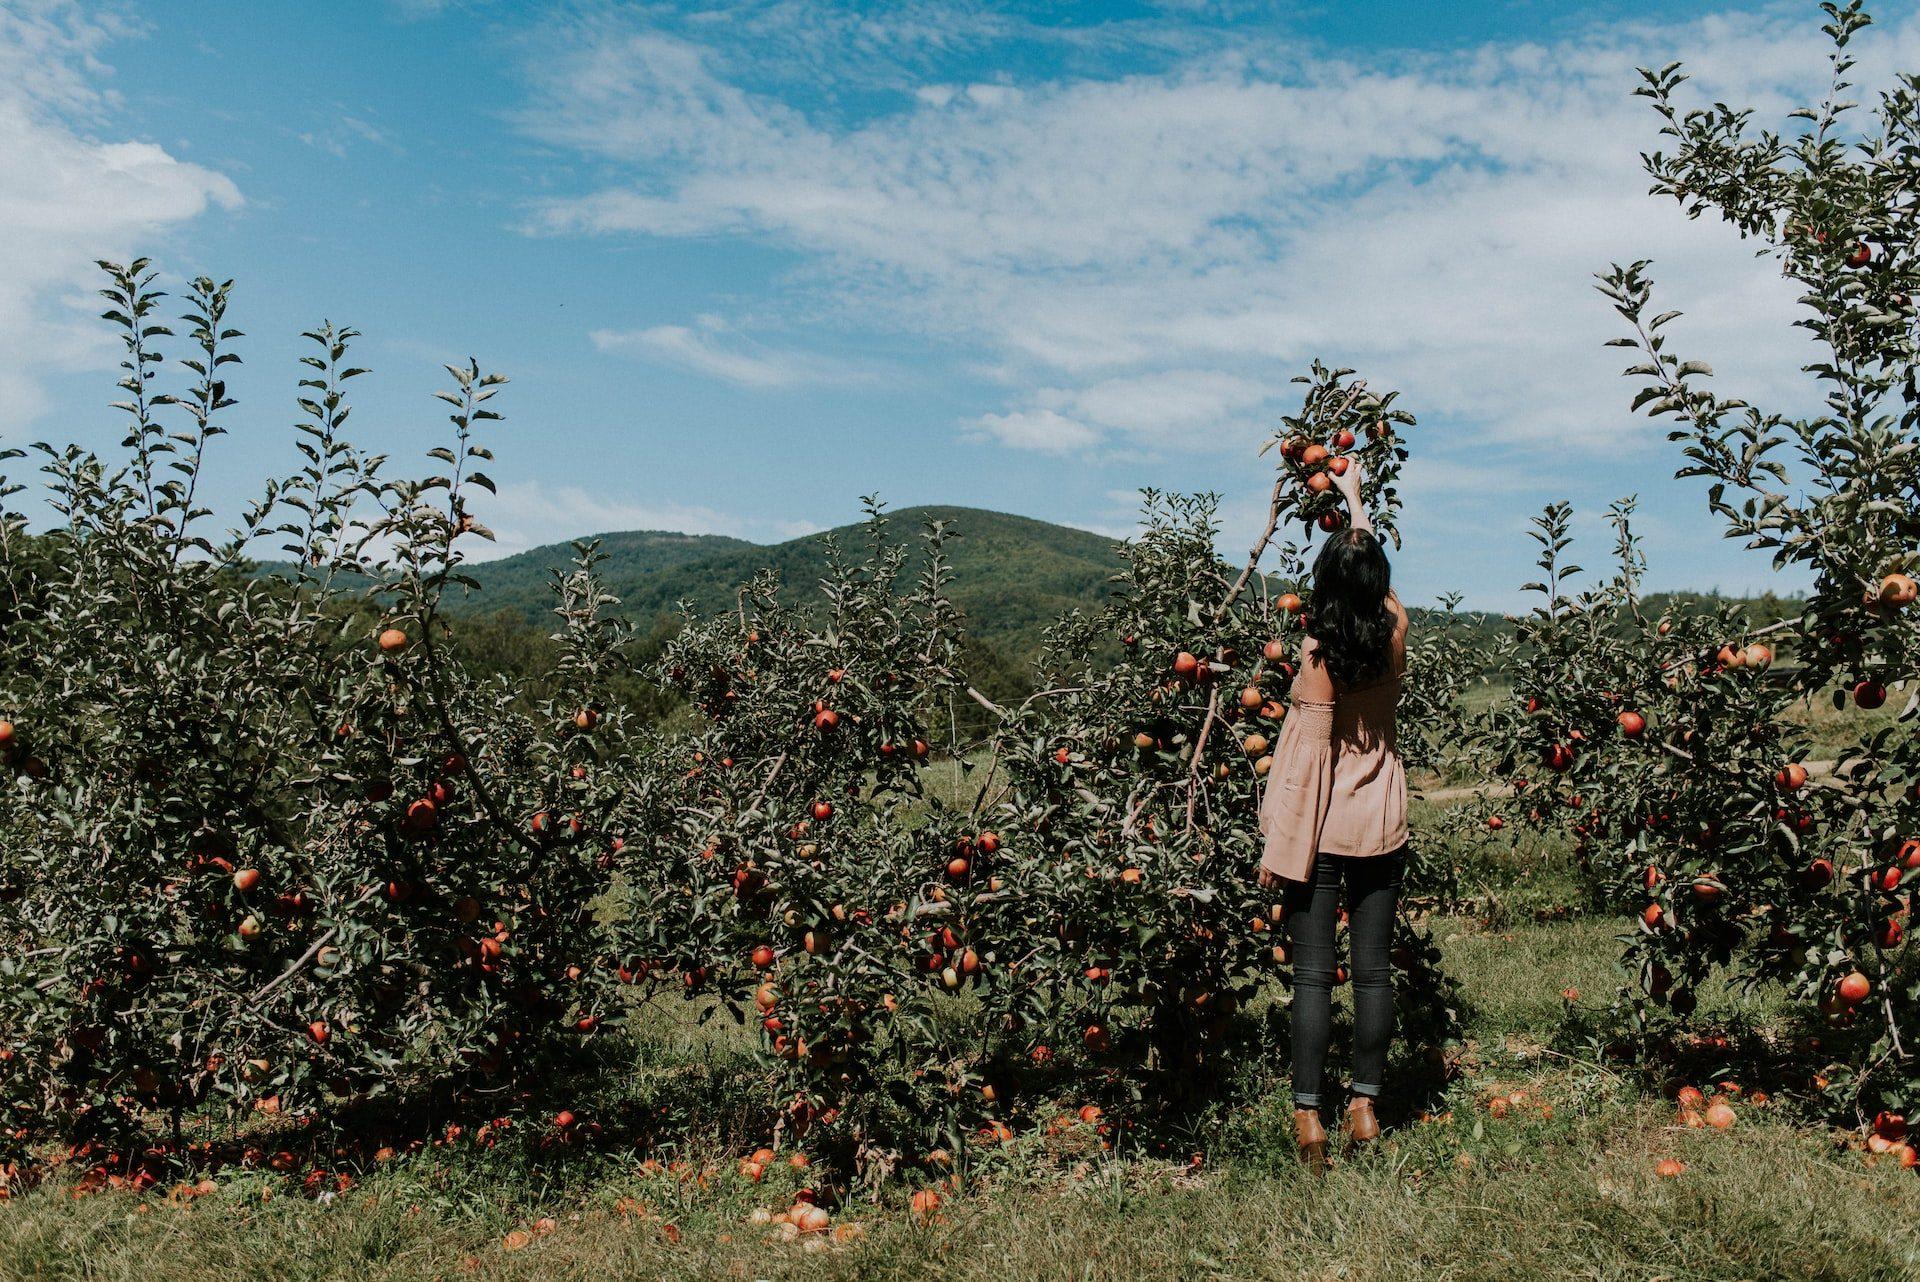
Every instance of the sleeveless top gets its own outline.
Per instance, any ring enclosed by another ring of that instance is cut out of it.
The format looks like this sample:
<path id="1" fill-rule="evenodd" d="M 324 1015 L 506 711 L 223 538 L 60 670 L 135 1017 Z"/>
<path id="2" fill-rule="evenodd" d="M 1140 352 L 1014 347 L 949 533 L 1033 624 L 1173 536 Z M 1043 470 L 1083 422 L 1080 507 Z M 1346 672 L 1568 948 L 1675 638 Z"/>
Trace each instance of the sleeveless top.
<path id="1" fill-rule="evenodd" d="M 1274 751 L 1258 818 L 1263 841 L 1261 867 L 1291 882 L 1311 880 L 1317 853 L 1356 857 L 1374 857 L 1394 853 L 1408 843 L 1405 767 L 1397 748 L 1395 721 L 1404 677 L 1396 674 L 1356 689 L 1338 690 L 1332 703 L 1294 697 Z"/>

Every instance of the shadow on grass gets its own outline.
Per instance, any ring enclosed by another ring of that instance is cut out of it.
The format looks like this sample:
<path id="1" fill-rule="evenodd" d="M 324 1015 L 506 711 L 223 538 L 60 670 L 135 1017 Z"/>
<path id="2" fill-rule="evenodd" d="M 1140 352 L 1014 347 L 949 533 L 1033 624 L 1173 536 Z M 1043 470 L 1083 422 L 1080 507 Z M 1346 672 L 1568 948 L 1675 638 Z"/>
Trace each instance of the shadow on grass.
<path id="1" fill-rule="evenodd" d="M 610 1035 L 595 1039 L 499 1088 L 448 1083 L 402 1095 L 334 1101 L 332 1107 L 305 1117 L 257 1115 L 238 1123 L 211 1112 L 186 1116 L 176 1140 L 158 1118 L 148 1134 L 115 1144 L 88 1142 L 48 1155 L 43 1168 L 75 1173 L 81 1193 L 112 1187 L 145 1190 L 235 1168 L 298 1176 L 306 1193 L 341 1191 L 379 1166 L 427 1150 L 459 1150 L 478 1180 L 539 1168 L 544 1185 L 591 1183 L 611 1160 L 629 1166 L 637 1159 L 673 1160 L 683 1153 L 741 1144 L 772 1129 L 773 1110 L 753 1105 L 766 1094 L 742 1087 L 760 1069 L 749 1055 L 723 1051 L 700 1060 L 637 1037 Z"/>

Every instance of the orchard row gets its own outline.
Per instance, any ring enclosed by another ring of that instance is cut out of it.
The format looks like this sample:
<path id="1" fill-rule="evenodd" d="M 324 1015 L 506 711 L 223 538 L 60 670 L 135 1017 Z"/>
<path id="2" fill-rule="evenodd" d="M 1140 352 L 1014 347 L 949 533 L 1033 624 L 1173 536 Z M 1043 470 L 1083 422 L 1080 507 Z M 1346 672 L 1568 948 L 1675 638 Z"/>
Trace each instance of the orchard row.
<path id="1" fill-rule="evenodd" d="M 123 456 L 37 447 L 49 530 L 0 513 L 0 657 L 10 677 L 0 718 L 0 1109 L 16 1159 L 48 1140 L 116 1145 L 190 1115 L 312 1114 L 380 1101 L 497 1092 L 580 1057 L 581 1046 L 672 1001 L 754 1022 L 765 1052 L 756 1097 L 780 1133 L 843 1165 L 889 1170 L 999 1142 L 1060 1099 L 1096 1107 L 1114 1143 L 1204 1106 L 1255 1028 L 1238 1013 L 1289 972 L 1283 915 L 1253 883 L 1258 803 L 1306 618 L 1305 536 L 1341 521 L 1331 481 L 1359 461 L 1378 528 L 1394 540 L 1411 414 L 1349 371 L 1314 365 L 1270 443 L 1279 456 L 1267 522 L 1242 565 L 1224 563 L 1210 501 L 1153 493 L 1107 603 L 1057 621 L 1034 661 L 1035 695 L 998 707 L 968 686 L 942 524 L 900 543 L 875 509 L 860 548 L 833 547 L 819 592 L 796 604 L 769 573 L 742 587 L 735 610 L 685 619 L 654 674 L 689 710 L 673 730 L 645 724 L 611 691 L 629 679 L 629 637 L 587 546 L 552 582 L 557 663 L 524 688 L 474 670 L 443 607 L 476 540 L 499 377 L 452 366 L 448 440 L 425 477 L 397 479 L 349 437 L 352 330 L 315 330 L 298 393 L 300 470 L 269 485 L 231 533 L 210 539 L 198 481 L 228 417 L 229 285 L 196 280 L 173 320 L 145 262 L 109 268 L 106 316 L 122 337 Z M 1705 391 L 1706 367 L 1672 355 L 1644 263 L 1603 278 L 1635 354 L 1636 408 L 1671 422 L 1682 476 L 1701 477 L 1725 529 L 1813 582 L 1801 616 L 1759 634 L 1731 608 L 1648 615 L 1629 502 L 1615 507 L 1618 571 L 1597 584 L 1570 567 L 1567 509 L 1541 516 L 1539 603 L 1489 657 L 1438 624 L 1416 632 L 1400 737 L 1411 769 L 1474 762 L 1490 789 L 1448 820 L 1490 842 L 1546 827 L 1575 843 L 1593 896 L 1631 926 L 1622 1027 L 1656 1043 L 1692 1021 L 1710 975 L 1784 987 L 1820 1029 L 1805 1038 L 1838 1111 L 1896 1114 L 1914 1105 L 1920 973 L 1907 937 L 1920 870 L 1920 750 L 1912 733 L 1920 402 L 1913 373 L 1915 91 L 1884 94 L 1865 135 L 1842 146 L 1838 103 L 1803 135 L 1750 135 L 1745 114 L 1678 108 L 1671 67 L 1644 78 L 1674 150 L 1648 158 L 1657 188 L 1758 240 L 1799 284 L 1825 410 L 1799 419 Z M 1454 1013 L 1425 935 L 1403 924 L 1394 950 L 1405 1037 L 1444 1075 Z M 1876 709 L 1899 692 L 1907 705 L 1822 762 L 1788 712 L 1814 697 Z M 1470 718 L 1461 693 L 1491 667 L 1512 695 Z M 1862 15 L 1832 14 L 1836 85 Z M 989 734 L 962 740 L 961 703 L 985 704 Z M 290 569 L 250 572 L 265 547 Z"/>

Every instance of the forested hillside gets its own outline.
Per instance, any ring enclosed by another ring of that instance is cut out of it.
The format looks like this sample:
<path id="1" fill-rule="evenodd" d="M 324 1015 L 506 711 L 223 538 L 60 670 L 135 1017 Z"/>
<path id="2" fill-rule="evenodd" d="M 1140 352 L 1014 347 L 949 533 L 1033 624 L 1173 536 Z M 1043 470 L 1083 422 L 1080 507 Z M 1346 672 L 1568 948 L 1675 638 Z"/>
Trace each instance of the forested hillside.
<path id="1" fill-rule="evenodd" d="M 967 614 L 972 634 L 986 647 L 1001 654 L 1029 653 L 1036 648 L 1045 625 L 1072 607 L 1096 603 L 1121 564 L 1111 537 L 1028 518 L 970 508 L 929 506 L 901 509 L 888 515 L 895 536 L 911 535 L 932 519 L 944 521 L 960 536 L 950 545 L 955 574 L 954 595 Z M 808 589 L 826 573 L 826 541 L 820 533 L 769 546 L 723 537 L 641 532 L 600 535 L 607 589 L 622 599 L 624 611 L 642 624 L 671 617 L 682 600 L 703 614 L 730 604 L 739 587 L 760 570 L 772 568 L 794 589 Z M 483 588 L 466 599 L 487 613 L 509 610 L 540 623 L 551 606 L 546 573 L 571 558 L 569 544 L 555 544 L 470 568 Z M 857 524 L 826 531 L 854 550 L 863 536 Z"/>
<path id="2" fill-rule="evenodd" d="M 906 537 L 936 519 L 960 535 L 948 545 L 955 574 L 953 596 L 967 614 L 969 671 L 976 685 L 999 698 L 1031 688 L 1030 665 L 1049 622 L 1076 608 L 1098 606 L 1123 564 L 1113 537 L 1032 518 L 959 506 L 919 506 L 888 513 L 895 537 Z M 798 602 L 826 572 L 826 536 L 857 552 L 863 527 L 853 524 L 767 546 L 728 536 L 660 531 L 623 531 L 584 536 L 599 541 L 604 581 L 645 640 L 638 656 L 650 660 L 676 629 L 680 602 L 704 615 L 730 606 L 740 587 L 763 569 L 775 570 Z M 470 658 L 498 671 L 536 673 L 549 661 L 552 602 L 550 572 L 571 563 L 571 543 L 554 543 L 465 568 L 480 588 L 449 594 L 447 609 L 467 617 L 459 642 Z M 1471 647 L 1488 655 L 1501 628 L 1500 615 L 1464 610 L 1452 620 Z M 1795 599 L 1768 596 L 1739 603 L 1757 626 L 1799 613 Z M 1722 600 L 1711 593 L 1664 593 L 1647 596 L 1644 607 L 1656 613 L 1693 609 Z M 1440 625 L 1441 611 L 1415 608 L 1415 627 Z"/>

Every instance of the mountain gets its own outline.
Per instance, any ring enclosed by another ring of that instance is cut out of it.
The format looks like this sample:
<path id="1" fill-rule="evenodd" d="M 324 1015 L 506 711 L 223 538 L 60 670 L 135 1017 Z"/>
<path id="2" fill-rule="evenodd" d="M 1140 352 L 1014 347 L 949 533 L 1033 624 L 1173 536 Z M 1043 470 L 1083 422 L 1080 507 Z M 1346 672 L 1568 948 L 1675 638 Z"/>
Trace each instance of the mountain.
<path id="1" fill-rule="evenodd" d="M 964 612 L 976 655 L 995 671 L 979 674 L 988 688 L 1022 684 L 1027 660 L 1037 651 L 1045 627 L 1070 609 L 1098 607 L 1122 564 L 1111 537 L 1034 519 L 972 508 L 924 506 L 888 512 L 888 535 L 894 542 L 912 542 L 927 522 L 942 519 L 959 535 L 946 545 L 954 572 L 951 595 Z M 683 600 L 703 615 L 730 607 L 739 587 L 763 569 L 777 570 L 791 602 L 803 603 L 826 567 L 822 533 L 767 546 L 721 536 L 644 531 L 600 535 L 602 581 L 644 633 L 670 620 Z M 554 544 L 465 568 L 480 588 L 447 604 L 450 610 L 496 616 L 503 612 L 545 629 L 552 621 L 548 570 L 571 562 L 571 545 Z M 851 556 L 860 554 L 864 528 L 859 523 L 831 530 Z"/>
<path id="2" fill-rule="evenodd" d="M 998 699 L 1031 689 L 1031 666 L 1048 626 L 1071 609 L 1097 609 L 1106 598 L 1112 577 L 1124 567 L 1112 537 L 1035 519 L 966 507 L 924 506 L 887 512 L 889 540 L 914 545 L 927 521 L 942 520 L 957 535 L 946 544 L 954 573 L 950 593 L 967 617 L 967 670 L 974 683 Z M 763 568 L 778 571 L 788 603 L 804 607 L 825 571 L 824 535 L 833 534 L 852 558 L 863 552 L 864 525 L 855 524 L 767 546 L 732 537 L 656 531 L 599 534 L 601 580 L 655 651 L 684 601 L 703 616 L 732 608 L 738 589 Z M 571 543 L 557 543 L 462 568 L 480 586 L 448 597 L 445 608 L 470 620 L 462 630 L 475 658 L 491 668 L 536 673 L 552 660 L 546 636 L 555 624 L 549 572 L 573 562 Z M 1463 611 L 1470 644 L 1490 652 L 1495 635 L 1504 629 L 1497 616 Z M 1416 627 L 1436 618 L 1432 611 L 1414 609 Z M 286 573 L 285 565 L 266 565 L 266 573 Z"/>
<path id="3" fill-rule="evenodd" d="M 664 531 L 627 531 L 588 536 L 598 541 L 604 557 L 602 573 L 615 593 L 628 600 L 647 595 L 650 585 L 678 578 L 675 572 L 708 560 L 759 550 L 759 545 L 728 536 L 688 534 Z M 568 567 L 574 558 L 571 542 L 541 546 L 497 560 L 468 564 L 462 570 L 483 586 L 466 599 L 450 601 L 448 607 L 462 611 L 507 612 L 538 626 L 550 625 L 553 606 L 549 570 Z"/>

